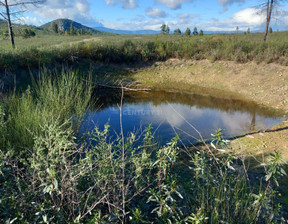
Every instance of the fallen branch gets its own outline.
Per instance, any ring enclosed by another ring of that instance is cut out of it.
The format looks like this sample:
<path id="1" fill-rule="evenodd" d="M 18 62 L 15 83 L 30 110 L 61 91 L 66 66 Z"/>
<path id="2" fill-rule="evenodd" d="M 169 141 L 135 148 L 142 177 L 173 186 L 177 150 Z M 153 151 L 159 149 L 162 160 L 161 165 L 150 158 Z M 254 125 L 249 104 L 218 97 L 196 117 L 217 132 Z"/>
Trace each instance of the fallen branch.
<path id="1" fill-rule="evenodd" d="M 90 80 L 88 80 L 81 78 L 81 80 L 92 83 L 93 84 L 100 87 L 108 88 L 117 89 L 121 89 L 129 91 L 151 91 L 151 89 L 147 88 L 131 88 L 126 86 L 122 86 L 110 85 L 97 83 Z"/>

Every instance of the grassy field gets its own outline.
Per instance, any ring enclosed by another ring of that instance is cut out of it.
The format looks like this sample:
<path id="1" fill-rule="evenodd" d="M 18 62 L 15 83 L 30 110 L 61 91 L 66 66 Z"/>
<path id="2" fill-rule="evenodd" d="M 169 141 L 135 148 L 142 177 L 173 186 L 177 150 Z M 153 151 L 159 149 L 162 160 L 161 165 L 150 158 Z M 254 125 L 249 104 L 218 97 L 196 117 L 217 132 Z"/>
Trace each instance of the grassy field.
<path id="1" fill-rule="evenodd" d="M 17 38 L 16 41 L 17 50 L 12 50 L 8 40 L 0 40 L 0 69 L 19 66 L 24 67 L 46 64 L 57 63 L 66 63 L 68 58 L 79 58 L 79 60 L 88 60 L 92 62 L 119 63 L 129 63 L 165 60 L 172 58 L 180 58 L 200 60 L 203 59 L 208 59 L 212 61 L 223 60 L 235 61 L 240 63 L 244 63 L 250 61 L 271 63 L 272 62 L 287 65 L 288 44 L 286 40 L 286 32 L 271 33 L 266 44 L 262 39 L 262 34 L 252 34 L 216 35 L 192 36 L 191 37 L 170 35 L 146 36 L 129 36 L 131 35 L 114 36 L 38 36 L 28 39 Z"/>

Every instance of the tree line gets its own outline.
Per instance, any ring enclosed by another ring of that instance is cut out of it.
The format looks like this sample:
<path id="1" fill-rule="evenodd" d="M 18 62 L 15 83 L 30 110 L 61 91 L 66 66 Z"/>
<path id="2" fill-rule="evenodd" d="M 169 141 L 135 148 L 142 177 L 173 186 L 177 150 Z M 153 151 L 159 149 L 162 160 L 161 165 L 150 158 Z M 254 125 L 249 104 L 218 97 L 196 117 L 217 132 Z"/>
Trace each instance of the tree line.
<path id="1" fill-rule="evenodd" d="M 204 35 L 204 31 L 201 29 L 198 33 L 197 27 L 194 27 L 194 29 L 192 33 L 190 29 L 188 26 L 184 34 L 186 36 L 190 36 L 192 34 L 196 36 L 199 35 L 201 36 Z M 162 24 L 161 28 L 160 26 L 161 32 L 161 34 L 170 34 L 170 27 L 168 25 L 164 24 Z M 181 35 L 182 33 L 180 29 L 178 28 L 174 30 L 174 35 Z"/>
<path id="2" fill-rule="evenodd" d="M 63 28 L 60 29 L 58 24 L 54 22 L 53 21 L 51 25 L 52 29 L 52 30 L 54 34 L 67 35 L 92 35 L 92 34 L 91 30 L 88 30 L 88 31 L 84 29 L 75 29 L 72 23 L 70 25 L 70 29 L 68 30 L 66 30 Z"/>

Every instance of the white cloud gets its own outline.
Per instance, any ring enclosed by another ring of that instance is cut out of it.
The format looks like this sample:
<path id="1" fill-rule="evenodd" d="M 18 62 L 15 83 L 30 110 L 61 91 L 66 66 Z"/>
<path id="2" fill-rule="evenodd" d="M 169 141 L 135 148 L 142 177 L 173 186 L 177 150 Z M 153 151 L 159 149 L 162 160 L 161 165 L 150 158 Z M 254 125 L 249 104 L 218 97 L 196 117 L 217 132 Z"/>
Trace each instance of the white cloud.
<path id="1" fill-rule="evenodd" d="M 183 3 L 188 2 L 192 2 L 195 0 L 156 0 L 157 5 L 158 4 L 161 4 L 166 6 L 171 9 L 176 10 L 176 9 L 180 9 Z"/>
<path id="2" fill-rule="evenodd" d="M 39 26 L 43 24 L 44 22 L 44 21 L 36 17 L 32 17 L 27 16 L 19 18 L 19 22 L 22 24 L 32 24 L 36 26 Z"/>
<path id="3" fill-rule="evenodd" d="M 244 2 L 247 0 L 218 0 L 218 3 L 224 6 L 226 6 L 233 3 L 238 2 Z"/>
<path id="4" fill-rule="evenodd" d="M 263 24 L 265 20 L 265 16 L 263 13 L 259 13 L 259 10 L 254 8 L 248 8 L 246 9 L 241 11 L 234 14 L 233 19 L 236 23 L 245 24 L 254 26 L 261 25 Z"/>
<path id="5" fill-rule="evenodd" d="M 97 19 L 92 16 L 91 15 L 89 11 L 90 9 L 90 3 L 86 0 L 67 0 L 63 1 L 55 0 L 47 0 L 42 6 L 38 8 L 34 8 L 33 13 L 34 11 L 35 15 L 45 20 L 52 20 L 62 18 L 67 18 L 83 24 L 89 26 L 101 26 L 101 24 Z M 33 20 L 26 19 L 27 23 L 29 22 L 36 25 L 37 23 L 33 22 Z"/>
<path id="6" fill-rule="evenodd" d="M 138 7 L 138 4 L 134 2 L 136 1 L 134 0 L 118 0 L 123 4 L 123 8 L 128 9 L 133 9 Z"/>
<path id="7" fill-rule="evenodd" d="M 236 26 L 238 26 L 240 30 L 241 31 L 245 31 L 249 28 L 253 31 L 259 31 L 264 24 L 265 22 L 265 17 L 258 9 L 252 8 L 248 8 L 234 14 L 233 16 L 228 19 L 223 21 L 219 21 L 219 20 L 213 18 L 208 22 L 202 24 L 202 26 L 204 30 L 213 31 L 236 31 Z"/>
<path id="8" fill-rule="evenodd" d="M 247 1 L 245 0 L 218 0 L 218 3 L 223 6 L 223 10 L 226 11 L 227 11 L 228 4 L 229 5 L 230 5 L 237 2 L 239 3 L 243 3 Z"/>
<path id="9" fill-rule="evenodd" d="M 113 5 L 111 6 L 116 5 L 116 2 L 113 0 L 105 0 L 105 3 L 108 5 Z"/>
<path id="10" fill-rule="evenodd" d="M 151 8 L 147 8 L 146 11 L 146 15 L 152 18 L 154 18 L 158 17 L 163 18 L 167 17 L 167 13 L 162 10 L 157 8 L 153 9 Z"/>
<path id="11" fill-rule="evenodd" d="M 135 21 L 137 20 L 131 21 L 124 21 L 116 23 L 115 22 L 103 21 L 104 26 L 110 28 L 114 29 L 129 30 L 136 30 L 143 29 L 159 31 L 160 33 L 160 26 L 166 21 L 164 21 L 160 19 L 151 19 L 153 20 L 149 20 Z"/>
<path id="12" fill-rule="evenodd" d="M 117 4 L 118 2 L 118 4 L 122 4 L 122 7 L 125 9 L 133 9 L 138 7 L 138 3 L 134 1 L 138 1 L 136 0 L 105 0 L 105 2 L 107 5 L 111 5 L 113 6 Z"/>

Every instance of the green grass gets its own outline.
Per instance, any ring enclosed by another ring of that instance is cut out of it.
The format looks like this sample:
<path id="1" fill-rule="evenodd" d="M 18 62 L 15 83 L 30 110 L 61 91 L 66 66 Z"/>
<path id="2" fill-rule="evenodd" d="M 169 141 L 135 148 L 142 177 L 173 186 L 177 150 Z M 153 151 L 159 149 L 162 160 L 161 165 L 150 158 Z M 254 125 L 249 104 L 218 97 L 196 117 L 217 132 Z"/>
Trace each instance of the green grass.
<path id="1" fill-rule="evenodd" d="M 34 140 L 33 136 L 39 134 L 41 131 L 41 126 L 46 123 L 55 120 L 59 121 L 61 124 L 64 120 L 71 119 L 72 124 L 78 124 L 86 109 L 89 103 L 92 89 L 90 84 L 81 80 L 79 75 L 75 72 L 56 74 L 50 73 L 44 70 L 40 74 L 39 80 L 30 89 L 30 87 L 24 92 L 20 94 L 14 93 L 9 96 L 7 100 L 7 109 L 6 116 L 8 117 L 7 122 L 7 141 L 14 146 L 21 150 L 21 148 L 33 145 Z"/>
<path id="2" fill-rule="evenodd" d="M 9 40 L 1 40 L 0 45 L 2 49 L 0 52 L 0 70 L 6 69 L 13 71 L 17 71 L 17 69 L 39 68 L 40 65 L 52 66 L 64 64 L 73 65 L 84 62 L 87 64 L 96 62 L 113 63 L 132 63 L 152 61 L 166 60 L 170 58 L 180 58 L 196 60 L 207 59 L 211 61 L 226 60 L 244 63 L 251 61 L 270 63 L 274 62 L 284 65 L 288 65 L 288 44 L 285 36 L 287 32 L 272 33 L 265 44 L 262 39 L 262 34 L 252 34 L 246 35 L 242 34 L 234 35 L 218 35 L 192 36 L 190 37 L 169 35 L 171 36 L 132 36 L 128 35 L 116 36 L 40 36 L 29 39 L 16 39 L 17 50 L 10 49 Z"/>
<path id="3" fill-rule="evenodd" d="M 71 42 L 80 41 L 84 39 L 94 38 L 95 36 L 88 35 L 80 36 L 74 35 L 76 36 L 50 35 L 37 35 L 37 36 L 25 39 L 21 37 L 16 37 L 15 40 L 16 47 L 16 51 L 33 48 L 41 49 L 42 48 L 47 48 L 52 47 L 56 45 L 63 45 L 71 43 Z M 13 51 L 11 48 L 10 38 L 6 39 L 0 39 L 0 51 L 4 50 L 7 52 Z"/>

